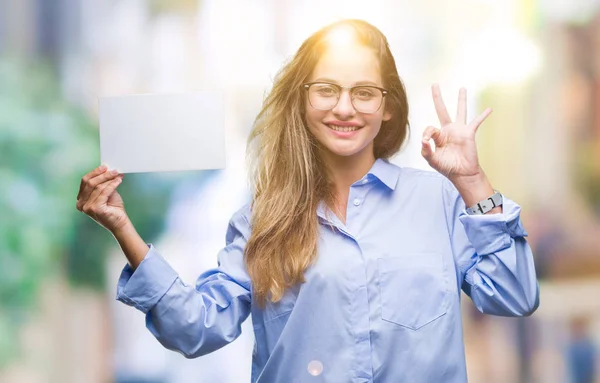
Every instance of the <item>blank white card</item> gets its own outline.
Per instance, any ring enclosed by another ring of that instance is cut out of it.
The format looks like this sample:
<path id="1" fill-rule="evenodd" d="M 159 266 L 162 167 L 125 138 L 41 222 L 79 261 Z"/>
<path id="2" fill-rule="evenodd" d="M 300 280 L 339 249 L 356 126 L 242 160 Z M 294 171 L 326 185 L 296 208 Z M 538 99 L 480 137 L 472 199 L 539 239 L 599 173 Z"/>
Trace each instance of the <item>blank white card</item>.
<path id="1" fill-rule="evenodd" d="M 204 91 L 189 94 L 167 95 L 149 94 L 99 98 L 100 145 L 101 163 L 122 173 L 217 169 L 225 168 L 224 96 L 218 92 Z"/>

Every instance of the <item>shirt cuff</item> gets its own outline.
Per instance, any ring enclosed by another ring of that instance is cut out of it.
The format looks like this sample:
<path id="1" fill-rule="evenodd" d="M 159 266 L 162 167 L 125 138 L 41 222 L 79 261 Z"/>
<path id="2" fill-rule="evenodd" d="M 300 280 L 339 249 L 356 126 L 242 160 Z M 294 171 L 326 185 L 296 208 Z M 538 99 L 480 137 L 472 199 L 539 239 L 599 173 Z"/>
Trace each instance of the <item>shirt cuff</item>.
<path id="1" fill-rule="evenodd" d="M 128 263 L 122 271 L 118 281 L 116 299 L 128 305 L 132 306 L 145 313 L 152 309 L 171 287 L 178 277 L 177 272 L 165 261 L 150 243 L 148 252 L 134 272 Z"/>
<path id="2" fill-rule="evenodd" d="M 461 212 L 459 219 L 463 225 L 469 240 L 477 253 L 481 255 L 495 253 L 511 246 L 511 238 L 520 237 L 524 237 L 528 235 L 524 228 L 520 218 L 521 207 L 510 199 L 503 197 L 502 213 L 493 214 L 473 215 L 467 214 L 466 209 Z"/>

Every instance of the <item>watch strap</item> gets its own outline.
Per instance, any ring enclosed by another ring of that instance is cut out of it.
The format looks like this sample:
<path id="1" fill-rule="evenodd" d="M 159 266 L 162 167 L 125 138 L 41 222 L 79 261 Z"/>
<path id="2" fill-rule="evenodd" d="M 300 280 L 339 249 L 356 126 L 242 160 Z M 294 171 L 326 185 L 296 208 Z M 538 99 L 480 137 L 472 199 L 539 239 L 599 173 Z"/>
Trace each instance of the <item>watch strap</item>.
<path id="1" fill-rule="evenodd" d="M 486 199 L 479 202 L 477 204 L 466 209 L 467 214 L 472 215 L 478 215 L 485 214 L 497 206 L 501 206 L 503 202 L 503 198 L 500 192 L 496 191 L 492 196 L 491 196 Z"/>

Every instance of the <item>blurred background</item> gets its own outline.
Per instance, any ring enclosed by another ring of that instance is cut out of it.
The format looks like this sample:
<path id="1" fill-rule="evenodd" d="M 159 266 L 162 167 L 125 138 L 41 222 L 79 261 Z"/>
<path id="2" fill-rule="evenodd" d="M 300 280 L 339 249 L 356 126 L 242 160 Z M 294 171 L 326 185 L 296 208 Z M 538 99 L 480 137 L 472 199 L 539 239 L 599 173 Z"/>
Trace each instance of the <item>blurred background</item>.
<path id="1" fill-rule="evenodd" d="M 378 26 L 388 37 L 409 96 L 412 136 L 403 151 L 392 161 L 402 166 L 428 168 L 420 153 L 419 137 L 426 126 L 438 124 L 430 94 L 430 84 L 440 82 L 449 110 L 455 109 L 459 86 L 467 86 L 470 119 L 490 105 L 495 110 L 478 132 L 478 145 L 482 164 L 495 187 L 523 206 L 523 219 L 534 251 L 541 288 L 541 306 L 532 317 L 520 319 L 479 315 L 467 297 L 463 302 L 469 382 L 554 382 L 583 383 L 600 382 L 600 51 L 600 0 L 456 0 L 452 1 L 334 0 L 0 0 L 0 383 L 73 382 L 162 383 L 197 382 L 249 382 L 253 335 L 248 322 L 240 339 L 213 354 L 192 361 L 162 348 L 145 328 L 143 314 L 115 301 L 116 281 L 125 261 L 112 236 L 74 208 L 80 177 L 99 164 L 98 97 L 142 93 L 182 93 L 212 88 L 226 93 L 228 169 L 220 171 L 128 174 L 119 189 L 134 223 L 146 241 L 154 243 L 187 283 L 192 283 L 200 272 L 216 265 L 216 254 L 223 245 L 228 219 L 248 198 L 244 166 L 245 140 L 275 73 L 313 31 L 340 18 L 362 18 Z"/>

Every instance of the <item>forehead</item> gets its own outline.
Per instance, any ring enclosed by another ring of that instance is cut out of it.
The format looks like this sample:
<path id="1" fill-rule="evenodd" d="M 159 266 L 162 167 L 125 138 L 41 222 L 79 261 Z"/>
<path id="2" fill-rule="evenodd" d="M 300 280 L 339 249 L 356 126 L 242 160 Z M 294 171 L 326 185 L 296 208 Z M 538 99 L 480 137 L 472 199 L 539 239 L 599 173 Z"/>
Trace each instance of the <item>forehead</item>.
<path id="1" fill-rule="evenodd" d="M 309 80 L 313 81 L 321 79 L 328 79 L 333 80 L 343 86 L 351 86 L 357 83 L 369 82 L 380 85 L 382 83 L 381 78 L 379 61 L 372 49 L 362 45 L 354 44 L 335 46 L 337 45 L 328 46 L 324 53 L 319 59 L 312 72 Z"/>

